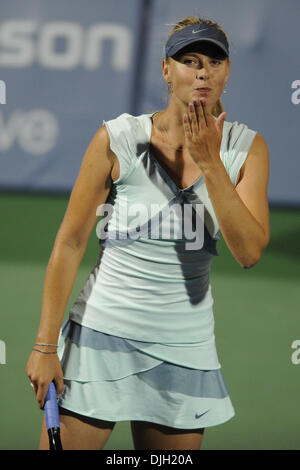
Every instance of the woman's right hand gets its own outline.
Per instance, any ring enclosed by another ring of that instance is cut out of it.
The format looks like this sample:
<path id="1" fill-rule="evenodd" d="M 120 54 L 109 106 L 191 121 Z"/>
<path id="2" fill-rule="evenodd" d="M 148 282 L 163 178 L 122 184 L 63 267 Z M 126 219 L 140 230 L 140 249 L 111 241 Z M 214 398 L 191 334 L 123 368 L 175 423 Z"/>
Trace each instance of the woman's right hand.
<path id="1" fill-rule="evenodd" d="M 63 374 L 60 362 L 57 354 L 44 354 L 37 351 L 33 350 L 28 360 L 26 367 L 26 372 L 33 386 L 39 408 L 42 409 L 44 406 L 45 400 L 49 385 L 53 380 L 55 383 L 57 394 L 62 394 L 64 387 Z"/>

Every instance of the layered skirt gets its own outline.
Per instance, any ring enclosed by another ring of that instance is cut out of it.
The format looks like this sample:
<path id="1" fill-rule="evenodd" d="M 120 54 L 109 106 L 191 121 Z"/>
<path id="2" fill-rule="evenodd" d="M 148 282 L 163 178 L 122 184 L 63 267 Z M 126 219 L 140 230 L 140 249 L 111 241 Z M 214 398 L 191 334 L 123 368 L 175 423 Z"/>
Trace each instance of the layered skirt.
<path id="1" fill-rule="evenodd" d="M 59 406 L 84 416 L 113 422 L 134 420 L 151 422 L 181 429 L 197 429 L 220 424 L 232 418 L 235 414 L 221 369 L 211 370 L 194 369 L 158 359 L 138 349 L 136 340 L 134 346 L 124 338 L 111 335 L 88 328 L 68 319 L 61 329 L 59 340 L 58 354 L 63 370 L 65 388 L 59 400 Z"/>

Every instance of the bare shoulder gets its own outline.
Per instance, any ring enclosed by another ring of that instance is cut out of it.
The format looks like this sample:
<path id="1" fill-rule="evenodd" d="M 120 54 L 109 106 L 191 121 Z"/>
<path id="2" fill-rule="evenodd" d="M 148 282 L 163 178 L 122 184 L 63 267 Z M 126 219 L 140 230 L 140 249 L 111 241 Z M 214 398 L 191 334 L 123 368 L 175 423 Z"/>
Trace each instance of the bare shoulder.
<path id="1" fill-rule="evenodd" d="M 255 136 L 248 152 L 248 158 L 250 154 L 251 155 L 253 160 L 255 155 L 261 162 L 265 164 L 269 163 L 269 151 L 267 143 L 265 139 L 261 134 L 257 133 Z"/>
<path id="2" fill-rule="evenodd" d="M 99 145 L 99 146 L 109 160 L 113 163 L 115 162 L 116 157 L 114 153 L 111 149 L 110 146 L 110 139 L 109 134 L 105 125 L 103 124 L 96 132 L 93 138 L 95 145 Z"/>
<path id="3" fill-rule="evenodd" d="M 58 239 L 69 245 L 77 247 L 85 246 L 92 230 L 98 218 L 98 210 L 106 201 L 111 189 L 112 179 L 111 175 L 114 161 L 114 155 L 110 148 L 110 141 L 108 132 L 104 125 L 97 129 L 89 143 L 82 160 L 78 175 L 72 190 L 65 215 L 58 233 Z"/>
<path id="4" fill-rule="evenodd" d="M 269 174 L 269 170 L 270 164 L 269 155 L 269 151 L 267 143 L 265 139 L 261 134 L 257 133 L 254 138 L 249 150 L 247 157 L 241 169 L 238 182 L 239 184 L 247 171 L 247 173 L 257 171 L 262 172 L 261 174 L 268 178 Z"/>
<path id="5" fill-rule="evenodd" d="M 254 138 L 250 148 L 249 151 L 249 153 L 258 153 L 266 158 L 267 156 L 268 158 L 268 147 L 267 143 L 265 139 L 261 134 L 257 133 Z"/>

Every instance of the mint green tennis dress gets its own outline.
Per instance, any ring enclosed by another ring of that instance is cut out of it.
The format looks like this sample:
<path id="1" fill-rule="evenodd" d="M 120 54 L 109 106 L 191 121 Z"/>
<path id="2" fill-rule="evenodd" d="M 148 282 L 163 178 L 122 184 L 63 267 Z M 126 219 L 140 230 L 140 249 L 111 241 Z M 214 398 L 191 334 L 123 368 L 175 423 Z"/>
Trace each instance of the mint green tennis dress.
<path id="1" fill-rule="evenodd" d="M 217 425 L 228 421 L 235 413 L 217 354 L 214 331 L 213 298 L 210 280 L 210 268 L 213 257 L 218 255 L 216 245 L 221 236 L 218 223 L 202 174 L 189 188 L 179 188 L 151 153 L 150 139 L 153 113 L 136 116 L 125 113 L 105 123 L 110 137 L 110 146 L 120 162 L 120 177 L 112 185 L 107 201 L 99 210 L 99 222 L 96 229 L 100 247 L 99 257 L 69 313 L 69 318 L 61 329 L 58 351 L 64 374 L 65 389 L 59 403 L 61 407 L 93 418 L 110 421 L 136 420 L 147 421 L 181 429 L 194 429 Z M 236 186 L 239 171 L 245 160 L 256 133 L 244 124 L 224 121 L 220 157 L 232 183 Z"/>

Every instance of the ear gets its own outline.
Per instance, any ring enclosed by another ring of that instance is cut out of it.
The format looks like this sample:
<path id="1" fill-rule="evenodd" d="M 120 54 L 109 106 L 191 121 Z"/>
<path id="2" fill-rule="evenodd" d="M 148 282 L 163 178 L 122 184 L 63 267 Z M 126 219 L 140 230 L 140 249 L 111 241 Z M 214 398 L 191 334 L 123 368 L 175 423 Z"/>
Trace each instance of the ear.
<path id="1" fill-rule="evenodd" d="M 171 81 L 170 62 L 169 64 L 166 59 L 163 59 L 162 62 L 162 69 L 163 77 L 166 82 L 166 83 L 170 83 Z"/>
<path id="2" fill-rule="evenodd" d="M 227 62 L 227 69 L 225 78 L 226 82 L 227 83 L 230 73 L 231 65 L 231 61 L 228 57 Z"/>

